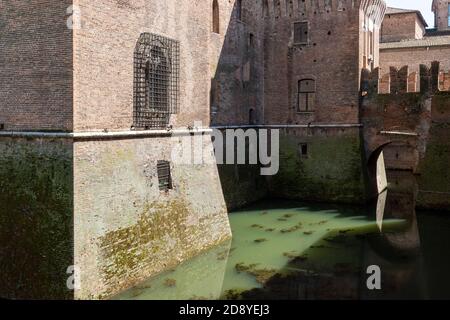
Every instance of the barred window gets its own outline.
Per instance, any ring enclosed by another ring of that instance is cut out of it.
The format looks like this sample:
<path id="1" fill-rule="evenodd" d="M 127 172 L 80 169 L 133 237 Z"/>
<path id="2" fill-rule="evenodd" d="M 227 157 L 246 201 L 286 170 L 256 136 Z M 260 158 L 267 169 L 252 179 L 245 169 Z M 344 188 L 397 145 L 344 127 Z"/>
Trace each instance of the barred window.
<path id="1" fill-rule="evenodd" d="M 136 45 L 134 56 L 134 127 L 142 129 L 164 129 L 168 126 L 171 114 L 177 113 L 178 107 L 179 81 L 179 42 L 174 40 L 157 35 L 148 33 L 142 33 Z"/>
<path id="2" fill-rule="evenodd" d="M 308 42 L 308 22 L 296 22 L 298 23 L 294 23 L 294 44 L 307 44 Z"/>
<path id="3" fill-rule="evenodd" d="M 172 182 L 170 166 L 170 162 L 161 160 L 157 162 L 157 170 L 159 185 L 159 189 L 162 191 L 167 191 L 171 189 L 172 189 Z"/>
<path id="4" fill-rule="evenodd" d="M 315 80 L 311 79 L 303 79 L 298 82 L 298 101 L 297 112 L 309 112 L 314 111 L 315 107 L 315 101 L 316 89 Z"/>

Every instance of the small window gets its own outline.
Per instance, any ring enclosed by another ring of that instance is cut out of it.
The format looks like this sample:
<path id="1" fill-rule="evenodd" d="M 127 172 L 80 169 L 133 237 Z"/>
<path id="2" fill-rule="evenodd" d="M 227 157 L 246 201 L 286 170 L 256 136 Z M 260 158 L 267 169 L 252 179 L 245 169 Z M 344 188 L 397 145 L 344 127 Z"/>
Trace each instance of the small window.
<path id="1" fill-rule="evenodd" d="M 268 0 L 262 0 L 264 1 L 263 6 L 263 15 L 264 17 L 268 17 L 269 15 L 269 11 Z"/>
<path id="2" fill-rule="evenodd" d="M 255 34 L 251 33 L 249 35 L 249 48 L 255 47 L 254 46 L 254 35 Z"/>
<path id="3" fill-rule="evenodd" d="M 299 154 L 300 158 L 304 158 L 304 159 L 308 158 L 308 145 L 306 143 L 302 143 L 300 144 L 299 145 Z"/>
<path id="4" fill-rule="evenodd" d="M 450 2 L 448 5 L 448 27 L 450 27 Z"/>
<path id="5" fill-rule="evenodd" d="M 298 101 L 297 112 L 310 112 L 314 111 L 315 107 L 315 99 L 316 89 L 315 80 L 311 79 L 306 79 L 298 81 Z"/>
<path id="6" fill-rule="evenodd" d="M 159 189 L 162 191 L 167 191 L 171 189 L 172 189 L 172 182 L 170 166 L 170 162 L 166 161 L 158 161 L 157 164 L 157 171 L 159 183 Z"/>
<path id="7" fill-rule="evenodd" d="M 219 34 L 220 32 L 220 13 L 219 9 L 218 0 L 214 0 L 213 3 L 213 32 Z"/>
<path id="8" fill-rule="evenodd" d="M 236 16 L 238 20 L 242 20 L 242 0 L 237 0 L 236 3 Z"/>
<path id="9" fill-rule="evenodd" d="M 294 43 L 297 44 L 307 44 L 308 42 L 308 22 L 296 22 L 298 23 L 294 23 Z"/>
<path id="10" fill-rule="evenodd" d="M 249 111 L 249 125 L 254 125 L 255 123 L 255 113 L 253 108 L 252 107 Z"/>

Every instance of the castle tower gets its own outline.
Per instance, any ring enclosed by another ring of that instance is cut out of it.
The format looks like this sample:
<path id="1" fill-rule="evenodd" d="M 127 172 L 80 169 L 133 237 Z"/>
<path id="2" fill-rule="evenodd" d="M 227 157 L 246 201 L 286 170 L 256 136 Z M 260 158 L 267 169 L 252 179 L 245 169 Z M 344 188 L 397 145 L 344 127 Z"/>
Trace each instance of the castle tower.
<path id="1" fill-rule="evenodd" d="M 183 0 L 145 1 L 33 0 L 25 3 L 14 1 L 1 6 L 0 78 L 0 233 L 2 241 L 0 252 L 0 296 L 14 298 L 107 298 L 179 263 L 231 237 L 226 207 L 215 162 L 209 126 L 209 95 L 210 73 L 209 46 L 211 34 L 213 1 Z M 182 143 L 192 135 L 200 135 L 204 154 L 201 163 L 175 162 L 172 156 L 175 149 L 183 152 L 192 146 Z M 223 10 L 223 3 L 229 1 L 219 1 L 219 10 Z"/>
<path id="2" fill-rule="evenodd" d="M 435 16 L 435 26 L 438 31 L 443 31 L 450 30 L 450 2 L 447 0 L 433 0 L 432 7 L 432 11 L 434 12 Z"/>
<path id="3" fill-rule="evenodd" d="M 379 31 L 386 7 L 384 1 L 370 0 L 357 1 L 337 0 L 318 0 L 310 1 L 274 0 L 269 2 L 269 15 L 266 19 L 266 32 L 265 107 L 265 120 L 267 124 L 306 124 L 310 123 L 337 124 L 358 124 L 358 101 L 359 75 L 362 68 L 373 68 L 378 66 Z"/>

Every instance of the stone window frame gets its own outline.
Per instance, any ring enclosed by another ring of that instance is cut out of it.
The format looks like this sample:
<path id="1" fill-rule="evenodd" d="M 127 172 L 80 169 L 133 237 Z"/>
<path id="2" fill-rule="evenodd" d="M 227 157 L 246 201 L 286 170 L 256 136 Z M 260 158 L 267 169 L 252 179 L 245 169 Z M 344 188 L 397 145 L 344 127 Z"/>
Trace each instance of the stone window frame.
<path id="1" fill-rule="evenodd" d="M 301 20 L 299 21 L 294 21 L 292 24 L 292 34 L 293 44 L 296 46 L 304 46 L 309 44 L 310 42 L 310 22 L 307 20 Z M 307 32 L 306 37 L 306 41 L 304 42 L 296 42 L 296 38 L 295 33 L 297 23 L 298 24 L 306 24 L 306 28 Z"/>

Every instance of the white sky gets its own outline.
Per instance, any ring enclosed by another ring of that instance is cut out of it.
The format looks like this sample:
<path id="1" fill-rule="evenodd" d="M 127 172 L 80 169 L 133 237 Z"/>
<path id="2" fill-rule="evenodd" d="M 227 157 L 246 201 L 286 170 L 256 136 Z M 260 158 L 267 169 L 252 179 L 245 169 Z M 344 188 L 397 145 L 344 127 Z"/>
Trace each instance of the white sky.
<path id="1" fill-rule="evenodd" d="M 434 27 L 434 15 L 431 10 L 432 2 L 432 0 L 385 0 L 388 6 L 391 7 L 399 8 L 410 9 L 420 10 L 422 14 L 426 20 L 429 26 L 430 27 Z"/>

